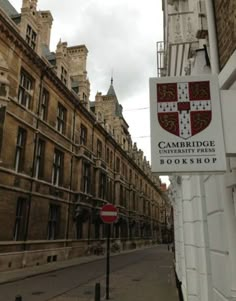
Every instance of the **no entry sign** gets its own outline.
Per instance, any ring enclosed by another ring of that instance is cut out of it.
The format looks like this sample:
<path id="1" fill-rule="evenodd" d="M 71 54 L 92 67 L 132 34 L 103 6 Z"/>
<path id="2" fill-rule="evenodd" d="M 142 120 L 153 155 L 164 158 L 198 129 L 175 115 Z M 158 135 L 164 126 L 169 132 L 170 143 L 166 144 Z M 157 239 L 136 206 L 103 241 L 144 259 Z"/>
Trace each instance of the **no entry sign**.
<path id="1" fill-rule="evenodd" d="M 110 204 L 105 204 L 101 209 L 100 214 L 101 218 L 104 223 L 112 223 L 116 221 L 118 217 L 118 213 L 117 209 L 114 205 Z"/>

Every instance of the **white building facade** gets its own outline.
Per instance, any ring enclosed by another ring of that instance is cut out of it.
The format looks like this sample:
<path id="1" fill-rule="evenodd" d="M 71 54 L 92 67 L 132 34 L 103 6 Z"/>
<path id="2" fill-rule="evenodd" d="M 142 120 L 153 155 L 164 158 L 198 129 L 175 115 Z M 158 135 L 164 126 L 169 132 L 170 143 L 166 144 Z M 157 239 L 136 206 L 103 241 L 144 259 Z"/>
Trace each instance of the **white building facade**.
<path id="1" fill-rule="evenodd" d="M 204 174 L 174 175 L 170 177 L 171 184 L 169 189 L 174 211 L 175 237 L 175 255 L 176 273 L 181 286 L 184 301 L 229 301 L 236 300 L 236 153 L 236 141 L 235 137 L 236 123 L 235 119 L 236 107 L 235 97 L 236 93 L 236 44 L 234 39 L 236 24 L 232 20 L 236 13 L 236 1 L 206 0 L 163 0 L 164 22 L 164 42 L 157 43 L 158 59 L 158 77 L 173 76 L 198 75 L 210 73 L 218 75 L 221 97 L 221 107 L 227 163 L 227 171 L 223 174 Z M 229 41 L 225 41 L 223 46 L 222 41 L 228 35 Z M 226 53 L 225 50 L 229 44 L 231 48 Z M 232 31 L 230 36 L 226 29 Z"/>

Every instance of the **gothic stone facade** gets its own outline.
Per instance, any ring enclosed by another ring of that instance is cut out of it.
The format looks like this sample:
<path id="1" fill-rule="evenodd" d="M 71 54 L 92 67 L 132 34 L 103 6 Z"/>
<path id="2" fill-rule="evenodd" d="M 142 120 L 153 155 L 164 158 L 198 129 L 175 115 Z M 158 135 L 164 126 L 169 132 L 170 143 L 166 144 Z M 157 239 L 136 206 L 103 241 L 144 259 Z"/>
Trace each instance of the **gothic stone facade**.
<path id="1" fill-rule="evenodd" d="M 98 121 L 98 111 L 90 109 L 89 95 L 90 89 L 86 68 L 87 48 L 83 45 L 67 47 L 67 43 L 59 42 L 55 53 L 49 52 L 50 32 L 52 17 L 49 11 L 37 11 L 37 0 L 24 0 L 21 14 L 17 14 L 6 0 L 7 12 L 0 10 L 0 130 L 0 270 L 19 268 L 26 266 L 38 265 L 57 260 L 62 260 L 82 255 L 91 250 L 90 246 L 99 241 L 103 243 L 106 233 L 105 227 L 101 222 L 99 214 L 101 207 L 108 202 L 114 203 L 119 211 L 119 220 L 112 228 L 112 237 L 125 248 L 136 247 L 144 242 L 159 241 L 159 208 L 165 204 L 159 188 L 159 180 L 152 176 L 150 166 L 139 149 L 131 142 L 127 124 L 121 114 L 115 123 L 105 124 Z M 117 98 L 113 94 L 111 101 L 117 102 Z M 114 133 L 108 130 L 113 127 Z"/>

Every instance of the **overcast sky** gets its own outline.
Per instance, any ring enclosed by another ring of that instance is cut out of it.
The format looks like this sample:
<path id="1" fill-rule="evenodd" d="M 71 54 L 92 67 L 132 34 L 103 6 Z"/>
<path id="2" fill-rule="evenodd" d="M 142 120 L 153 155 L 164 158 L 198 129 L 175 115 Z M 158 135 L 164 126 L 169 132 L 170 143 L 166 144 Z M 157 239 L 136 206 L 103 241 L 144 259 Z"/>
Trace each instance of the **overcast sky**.
<path id="1" fill-rule="evenodd" d="M 137 142 L 137 146 L 143 150 L 146 157 L 150 162 L 150 135 L 149 112 L 149 77 L 156 77 L 156 42 L 162 40 L 163 25 L 162 22 L 162 9 L 160 0 L 68 0 L 64 1 L 54 0 L 38 0 L 38 10 L 50 10 L 54 18 L 52 29 L 50 51 L 55 51 L 58 41 L 67 42 L 69 46 L 85 44 L 89 51 L 87 62 L 88 75 L 91 86 L 91 93 L 90 100 L 93 101 L 97 91 L 107 94 L 110 83 L 111 75 L 113 75 L 113 84 L 119 101 L 123 108 L 123 114 L 128 124 L 133 142 Z M 9 0 L 19 13 L 22 5 L 22 0 Z"/>

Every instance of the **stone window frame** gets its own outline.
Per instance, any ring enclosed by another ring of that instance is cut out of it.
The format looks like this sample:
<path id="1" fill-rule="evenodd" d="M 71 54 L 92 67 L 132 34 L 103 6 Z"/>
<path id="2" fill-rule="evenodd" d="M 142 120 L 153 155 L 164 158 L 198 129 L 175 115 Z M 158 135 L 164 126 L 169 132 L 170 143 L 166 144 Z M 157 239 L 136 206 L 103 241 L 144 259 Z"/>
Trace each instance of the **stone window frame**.
<path id="1" fill-rule="evenodd" d="M 103 146 L 102 145 L 102 141 L 99 139 L 97 139 L 97 158 L 101 159 L 102 157 L 102 152 L 103 154 L 102 150 Z"/>
<path id="2" fill-rule="evenodd" d="M 100 170 L 99 181 L 99 192 L 98 190 L 99 195 L 98 195 L 100 199 L 106 200 L 107 194 L 107 174 L 105 172 L 101 171 Z"/>
<path id="3" fill-rule="evenodd" d="M 36 47 L 37 35 L 37 34 L 29 24 L 27 24 L 26 33 L 26 41 L 29 46 L 30 46 L 34 51 Z"/>
<path id="4" fill-rule="evenodd" d="M 106 193 L 107 199 L 109 203 L 114 203 L 113 188 L 114 183 L 112 179 L 109 177 L 107 177 Z"/>
<path id="5" fill-rule="evenodd" d="M 25 128 L 19 127 L 18 130 L 16 142 L 15 161 L 14 165 L 16 173 L 17 172 L 22 172 L 24 168 L 25 154 L 26 146 L 27 132 Z"/>
<path id="6" fill-rule="evenodd" d="M 45 88 L 43 88 L 42 94 L 41 107 L 40 118 L 45 121 L 47 121 L 48 112 L 49 100 L 50 96 L 49 91 Z"/>
<path id="7" fill-rule="evenodd" d="M 115 170 L 117 173 L 120 173 L 121 169 L 120 164 L 121 166 L 121 161 L 119 157 L 117 155 L 116 159 Z"/>
<path id="8" fill-rule="evenodd" d="M 34 80 L 30 74 L 22 68 L 20 74 L 19 86 L 18 93 L 18 102 L 22 105 L 28 109 L 31 109 L 32 107 L 32 102 L 34 86 Z"/>
<path id="9" fill-rule="evenodd" d="M 35 173 L 35 177 L 38 179 L 42 179 L 44 175 L 44 171 L 45 153 L 45 147 L 46 143 L 43 139 L 39 138 L 38 140 L 36 154 L 36 158 Z"/>
<path id="10" fill-rule="evenodd" d="M 61 81 L 65 84 L 63 85 L 67 85 L 67 80 L 68 74 L 66 69 L 62 66 L 61 67 Z"/>
<path id="11" fill-rule="evenodd" d="M 53 159 L 52 176 L 52 184 L 56 186 L 62 186 L 63 182 L 64 168 L 64 153 L 56 148 L 55 147 Z"/>
<path id="12" fill-rule="evenodd" d="M 53 240 L 57 239 L 59 234 L 60 218 L 60 205 L 59 205 L 52 203 L 50 204 L 49 205 L 48 223 L 47 234 L 47 239 L 49 240 Z"/>
<path id="13" fill-rule="evenodd" d="M 108 146 L 106 149 L 106 162 L 109 166 L 110 162 L 110 150 Z"/>
<path id="14" fill-rule="evenodd" d="M 86 147 L 87 143 L 87 139 L 88 131 L 87 127 L 82 124 L 81 123 L 80 130 L 80 143 L 81 145 L 85 145 Z"/>
<path id="15" fill-rule="evenodd" d="M 65 135 L 66 129 L 67 112 L 67 110 L 59 101 L 58 103 L 57 112 L 56 127 L 57 131 L 62 134 Z"/>
<path id="16" fill-rule="evenodd" d="M 81 182 L 82 187 L 81 187 L 83 192 L 87 194 L 91 193 L 91 183 L 92 185 L 91 178 L 91 164 L 87 160 L 83 160 L 83 167 L 82 183 Z"/>
<path id="17" fill-rule="evenodd" d="M 25 233 L 26 211 L 26 205 L 27 199 L 22 197 L 19 197 L 17 200 L 16 206 L 15 223 L 13 233 L 13 240 L 17 241 L 19 240 L 23 240 L 24 238 Z"/>

